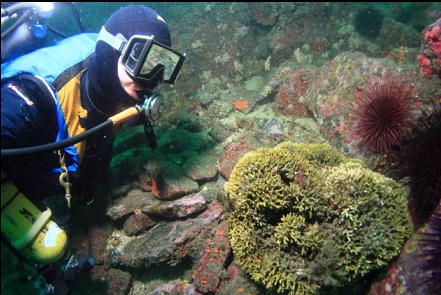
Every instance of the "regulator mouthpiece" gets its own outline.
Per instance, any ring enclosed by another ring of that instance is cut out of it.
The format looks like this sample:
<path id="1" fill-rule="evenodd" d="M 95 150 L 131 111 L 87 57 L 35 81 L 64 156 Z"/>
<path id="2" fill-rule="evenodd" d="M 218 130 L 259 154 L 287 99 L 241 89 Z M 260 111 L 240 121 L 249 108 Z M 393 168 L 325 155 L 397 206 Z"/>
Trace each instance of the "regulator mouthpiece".
<path id="1" fill-rule="evenodd" d="M 157 146 L 157 142 L 156 142 L 154 130 L 152 124 L 153 123 L 159 120 L 162 114 L 163 110 L 163 97 L 158 93 L 154 93 L 150 95 L 144 94 L 144 101 L 142 104 L 137 106 L 141 116 L 140 117 L 143 123 L 145 136 L 149 146 L 151 149 L 155 149 Z"/>
<path id="2" fill-rule="evenodd" d="M 154 93 L 150 96 L 144 95 L 144 101 L 141 107 L 142 112 L 145 118 L 149 121 L 153 123 L 159 120 L 162 114 L 163 110 L 163 97 L 158 93 Z"/>

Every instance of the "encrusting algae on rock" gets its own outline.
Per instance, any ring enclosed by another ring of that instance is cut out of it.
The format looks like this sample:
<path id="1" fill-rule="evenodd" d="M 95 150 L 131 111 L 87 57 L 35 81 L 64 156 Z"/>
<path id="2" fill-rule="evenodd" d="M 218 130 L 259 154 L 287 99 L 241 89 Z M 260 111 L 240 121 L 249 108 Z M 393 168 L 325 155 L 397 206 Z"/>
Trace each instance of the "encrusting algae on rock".
<path id="1" fill-rule="evenodd" d="M 285 294 L 314 294 L 320 291 L 342 287 L 365 276 L 371 271 L 386 265 L 399 254 L 402 245 L 411 233 L 412 228 L 408 212 L 406 195 L 398 183 L 391 179 L 367 169 L 361 161 L 348 159 L 325 144 L 297 144 L 285 141 L 274 148 L 260 148 L 246 154 L 236 165 L 226 186 L 226 191 L 233 206 L 230 222 L 230 239 L 233 251 L 239 265 L 257 282 L 269 289 Z"/>

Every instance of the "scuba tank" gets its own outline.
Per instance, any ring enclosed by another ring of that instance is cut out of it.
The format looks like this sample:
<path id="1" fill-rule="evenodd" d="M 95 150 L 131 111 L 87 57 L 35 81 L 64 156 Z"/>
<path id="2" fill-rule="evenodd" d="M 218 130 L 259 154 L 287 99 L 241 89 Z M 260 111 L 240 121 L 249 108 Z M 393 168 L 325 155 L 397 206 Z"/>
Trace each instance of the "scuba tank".
<path id="1" fill-rule="evenodd" d="M 39 263 L 49 263 L 57 261 L 64 256 L 67 248 L 67 237 L 66 232 L 50 219 L 52 214 L 49 208 L 46 211 L 42 212 L 18 190 L 12 182 L 8 182 L 1 185 L 1 228 L 2 238 L 22 255 Z"/>
<path id="2" fill-rule="evenodd" d="M 58 37 L 67 38 L 67 35 L 49 24 L 48 20 L 54 12 L 55 6 L 68 6 L 71 10 L 81 32 L 84 32 L 84 28 L 81 22 L 79 13 L 74 2 L 59 2 L 55 3 L 49 2 L 2 2 L 1 9 L 1 63 L 3 63 L 25 54 L 50 44 L 52 37 Z M 48 33 L 52 33 L 51 37 Z"/>

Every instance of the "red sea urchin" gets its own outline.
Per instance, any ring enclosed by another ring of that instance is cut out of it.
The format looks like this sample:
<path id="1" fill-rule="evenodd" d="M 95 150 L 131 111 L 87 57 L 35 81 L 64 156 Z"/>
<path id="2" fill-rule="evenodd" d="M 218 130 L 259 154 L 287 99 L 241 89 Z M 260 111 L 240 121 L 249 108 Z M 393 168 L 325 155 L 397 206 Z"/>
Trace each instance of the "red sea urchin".
<path id="1" fill-rule="evenodd" d="M 441 197 L 441 106 L 437 106 L 433 112 L 429 113 L 424 113 L 417 122 L 409 136 L 400 143 L 401 148 L 397 153 L 397 157 L 398 161 L 396 171 L 396 175 L 400 178 L 408 177 L 408 184 L 411 190 L 410 195 L 410 201 L 409 205 L 414 218 L 417 223 L 424 222 L 431 214 L 438 204 Z"/>
<path id="2" fill-rule="evenodd" d="M 414 119 L 412 113 L 413 89 L 404 83 L 394 79 L 387 77 L 382 79 L 372 79 L 364 89 L 360 101 L 358 101 L 358 108 L 355 112 L 355 135 L 358 140 L 359 147 L 368 152 L 376 154 L 389 152 L 393 146 L 399 145 L 401 137 L 405 135 L 413 125 Z"/>

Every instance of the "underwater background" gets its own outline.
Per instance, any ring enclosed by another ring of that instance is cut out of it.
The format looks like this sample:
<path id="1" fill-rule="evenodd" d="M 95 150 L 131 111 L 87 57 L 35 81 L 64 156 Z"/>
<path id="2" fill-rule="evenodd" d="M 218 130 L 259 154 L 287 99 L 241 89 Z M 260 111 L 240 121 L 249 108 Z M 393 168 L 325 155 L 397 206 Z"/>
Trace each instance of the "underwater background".
<path id="1" fill-rule="evenodd" d="M 118 129 L 108 182 L 97 187 L 95 207 L 84 210 L 84 217 L 76 219 L 71 242 L 78 253 L 92 253 L 98 264 L 90 271 L 80 275 L 71 294 L 435 294 L 440 290 L 441 102 L 441 41 L 440 32 L 441 4 L 428 2 L 366 3 L 142 3 L 155 9 L 169 24 L 173 47 L 188 55 L 174 88 L 161 87 L 167 108 L 155 128 L 159 147 L 152 151 L 146 143 L 143 126 Z M 2 243 L 1 254 L 1 294 L 38 294 L 32 285 L 36 278 L 34 270 L 16 259 Z M 76 4 L 85 32 L 98 32 L 109 15 L 120 7 L 138 2 L 78 3 Z M 47 22 L 69 36 L 81 33 L 69 7 L 60 4 Z"/>

